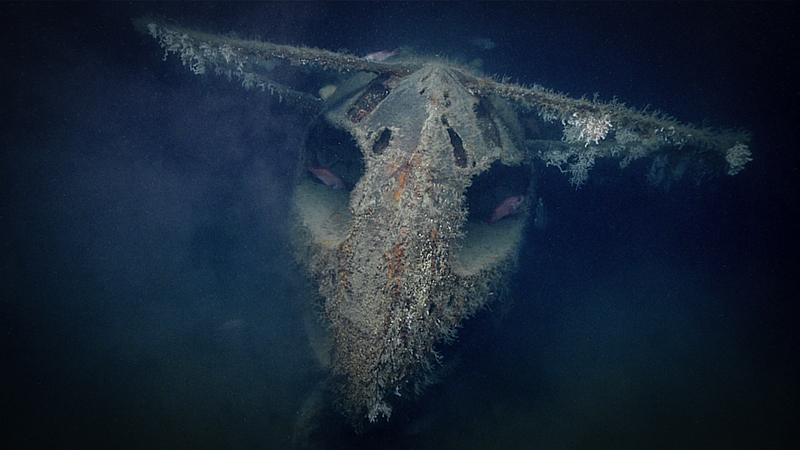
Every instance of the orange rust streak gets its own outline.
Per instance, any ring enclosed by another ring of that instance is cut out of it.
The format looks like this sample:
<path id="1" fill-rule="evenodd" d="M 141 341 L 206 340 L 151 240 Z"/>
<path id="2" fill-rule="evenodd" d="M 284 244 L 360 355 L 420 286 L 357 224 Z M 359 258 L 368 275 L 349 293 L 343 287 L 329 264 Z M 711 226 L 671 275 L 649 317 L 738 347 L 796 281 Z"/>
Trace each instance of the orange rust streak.
<path id="1" fill-rule="evenodd" d="M 394 248 L 389 256 L 388 274 L 388 278 L 392 279 L 395 275 L 399 276 L 402 271 L 404 250 L 399 244 L 394 246 Z"/>
<path id="2" fill-rule="evenodd" d="M 411 171 L 412 166 L 410 162 L 408 162 L 399 173 L 397 180 L 398 188 L 394 195 L 394 201 L 399 201 L 406 184 L 410 170 Z"/>
<path id="3" fill-rule="evenodd" d="M 399 186 L 396 192 L 395 191 L 394 199 L 395 201 L 399 201 L 401 195 L 404 189 L 407 174 L 404 170 L 404 172 L 402 172 L 398 178 L 398 186 Z"/>

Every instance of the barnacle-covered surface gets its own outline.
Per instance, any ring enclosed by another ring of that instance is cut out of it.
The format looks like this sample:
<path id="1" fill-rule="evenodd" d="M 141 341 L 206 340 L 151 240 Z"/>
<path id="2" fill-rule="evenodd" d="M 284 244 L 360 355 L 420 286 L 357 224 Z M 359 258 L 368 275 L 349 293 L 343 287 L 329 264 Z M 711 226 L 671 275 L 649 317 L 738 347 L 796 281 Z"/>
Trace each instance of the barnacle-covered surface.
<path id="1" fill-rule="evenodd" d="M 530 180 L 535 180 L 534 162 L 539 160 L 570 174 L 573 185 L 581 186 L 598 157 L 619 158 L 622 169 L 635 159 L 650 157 L 659 165 L 688 160 L 708 166 L 706 170 L 736 175 L 750 159 L 747 132 L 700 128 L 678 122 L 665 114 L 633 110 L 622 103 L 570 98 L 538 86 L 526 87 L 480 76 L 446 62 L 403 57 L 395 63 L 381 63 L 345 54 L 202 33 L 148 19 L 136 21 L 140 29 L 154 37 L 167 53 L 176 53 L 195 74 L 212 72 L 239 81 L 246 89 L 259 89 L 318 113 L 329 126 L 349 134 L 357 151 L 344 157 L 321 154 L 318 138 L 303 151 L 302 162 L 329 160 L 338 165 L 351 192 L 331 190 L 302 176 L 294 195 L 299 259 L 307 264 L 324 305 L 324 318 L 330 329 L 332 382 L 339 406 L 354 424 L 391 416 L 393 400 L 423 387 L 438 358 L 436 345 L 451 338 L 461 322 L 497 296 L 493 294 L 514 265 L 528 213 L 489 226 L 470 216 L 466 193 L 476 177 L 499 166 L 523 166 L 531 173 L 523 193 L 536 199 Z M 324 101 L 273 79 L 276 68 L 286 64 L 336 72 L 340 84 Z M 556 129 L 558 133 L 527 139 L 517 117 L 521 114 L 534 115 L 543 128 Z"/>

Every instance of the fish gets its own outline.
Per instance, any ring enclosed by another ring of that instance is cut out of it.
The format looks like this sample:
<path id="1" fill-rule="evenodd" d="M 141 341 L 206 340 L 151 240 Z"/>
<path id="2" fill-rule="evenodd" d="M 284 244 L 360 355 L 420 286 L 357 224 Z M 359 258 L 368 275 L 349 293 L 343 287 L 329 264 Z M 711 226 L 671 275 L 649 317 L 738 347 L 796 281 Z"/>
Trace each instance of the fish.
<path id="1" fill-rule="evenodd" d="M 323 183 L 333 189 L 341 190 L 345 190 L 345 185 L 341 178 L 329 169 L 322 167 L 307 166 L 307 170 L 308 170 L 313 174 Z"/>
<path id="2" fill-rule="evenodd" d="M 469 41 L 471 44 L 481 49 L 485 50 L 489 50 L 494 49 L 496 45 L 491 39 L 483 37 L 477 37 Z"/>
<path id="3" fill-rule="evenodd" d="M 523 205 L 526 198 L 524 195 L 515 195 L 507 198 L 501 202 L 499 206 L 496 207 L 488 223 L 491 224 L 507 216 L 518 213 L 521 206 Z"/>
<path id="4" fill-rule="evenodd" d="M 363 59 L 371 61 L 382 62 L 389 58 L 398 54 L 399 52 L 399 48 L 392 51 L 384 50 L 371 53 L 364 56 Z"/>
<path id="5" fill-rule="evenodd" d="M 245 325 L 245 320 L 236 318 L 236 319 L 227 320 L 216 328 L 216 331 L 221 332 L 227 332 L 243 328 Z"/>
<path id="6" fill-rule="evenodd" d="M 539 198 L 537 206 L 534 213 L 535 217 L 534 222 L 534 227 L 538 230 L 542 231 L 547 229 L 549 220 L 548 215 L 547 209 L 544 203 L 542 198 Z"/>

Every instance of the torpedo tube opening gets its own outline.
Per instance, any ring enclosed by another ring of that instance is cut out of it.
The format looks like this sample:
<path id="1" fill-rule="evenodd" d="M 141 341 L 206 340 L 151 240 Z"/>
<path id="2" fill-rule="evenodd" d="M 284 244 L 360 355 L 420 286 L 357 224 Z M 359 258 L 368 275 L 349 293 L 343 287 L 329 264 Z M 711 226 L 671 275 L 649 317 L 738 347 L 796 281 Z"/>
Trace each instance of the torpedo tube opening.
<path id="1" fill-rule="evenodd" d="M 351 190 L 364 173 L 365 168 L 361 152 L 351 134 L 322 121 L 318 121 L 309 128 L 304 151 L 302 167 L 310 167 L 326 169 L 337 176 L 344 182 L 345 190 Z M 306 171 L 302 176 L 314 179 L 314 175 Z"/>
<path id="2" fill-rule="evenodd" d="M 504 219 L 512 219 L 524 210 L 525 205 L 519 205 L 515 210 L 509 210 L 505 216 L 492 219 L 495 212 L 506 200 L 516 196 L 524 196 L 523 203 L 527 202 L 531 183 L 531 175 L 530 168 L 524 165 L 514 166 L 508 166 L 496 161 L 490 169 L 476 176 L 473 180 L 465 195 L 468 211 L 468 222 L 478 222 L 482 223 L 497 222 Z"/>
<path id="3" fill-rule="evenodd" d="M 463 235 L 454 243 L 451 261 L 452 272 L 461 277 L 480 279 L 488 274 L 500 273 L 513 264 L 517 250 L 522 240 L 530 208 L 528 204 L 532 193 L 532 180 L 530 168 L 524 165 L 516 166 L 508 166 L 497 162 L 487 171 L 475 177 L 465 196 L 468 212 L 468 218 L 462 229 Z"/>

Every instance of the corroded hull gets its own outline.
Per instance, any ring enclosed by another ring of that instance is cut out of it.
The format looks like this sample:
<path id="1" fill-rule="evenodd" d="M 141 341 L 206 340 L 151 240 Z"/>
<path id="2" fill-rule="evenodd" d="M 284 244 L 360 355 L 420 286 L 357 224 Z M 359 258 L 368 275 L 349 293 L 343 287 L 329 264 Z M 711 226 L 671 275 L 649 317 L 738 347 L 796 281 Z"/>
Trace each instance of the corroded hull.
<path id="1" fill-rule="evenodd" d="M 364 173 L 350 194 L 345 228 L 331 234 L 331 225 L 308 219 L 319 214 L 319 205 L 307 206 L 308 198 L 324 187 L 307 183 L 300 187 L 295 201 L 311 245 L 309 262 L 324 302 L 324 310 L 331 327 L 332 365 L 341 406 L 355 421 L 366 416 L 371 421 L 390 416 L 392 399 L 419 388 L 437 361 L 436 344 L 451 338 L 460 322 L 492 299 L 491 290 L 513 264 L 524 218 L 492 227 L 474 221 L 467 228 L 468 214 L 465 195 L 473 177 L 489 169 L 496 160 L 518 165 L 522 158 L 500 114 L 494 113 L 502 104 L 478 105 L 490 99 L 480 99 L 458 82 L 458 71 L 433 64 L 423 68 L 391 89 L 386 87 L 388 79 L 375 78 L 325 115 L 331 123 L 355 135 L 365 165 Z M 483 238 L 481 248 L 472 247 L 470 240 Z M 460 251 L 470 261 L 462 261 Z"/>

